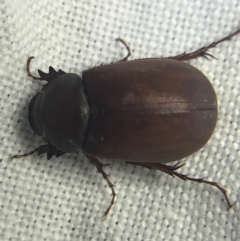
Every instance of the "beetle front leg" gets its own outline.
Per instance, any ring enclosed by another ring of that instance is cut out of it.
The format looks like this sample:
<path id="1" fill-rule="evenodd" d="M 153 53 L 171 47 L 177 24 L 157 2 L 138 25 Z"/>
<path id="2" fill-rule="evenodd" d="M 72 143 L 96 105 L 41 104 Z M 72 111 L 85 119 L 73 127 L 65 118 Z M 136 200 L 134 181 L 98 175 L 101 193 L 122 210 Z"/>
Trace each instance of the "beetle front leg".
<path id="1" fill-rule="evenodd" d="M 58 157 L 64 154 L 64 152 L 58 150 L 48 144 L 44 145 L 42 145 L 32 151 L 30 151 L 30 152 L 18 155 L 14 155 L 9 158 L 11 160 L 15 159 L 20 158 L 26 157 L 35 154 L 33 153 L 37 153 L 38 155 L 38 156 L 44 153 L 47 153 L 47 158 L 48 160 L 52 158 L 51 157 L 55 155 L 57 157 Z"/>
<path id="2" fill-rule="evenodd" d="M 210 49 L 215 47 L 222 42 L 229 40 L 231 40 L 232 37 L 240 33 L 240 29 L 238 29 L 238 30 L 231 34 L 219 40 L 208 45 L 198 49 L 198 50 L 189 53 L 185 53 L 175 56 L 167 57 L 167 59 L 172 59 L 180 61 L 185 61 L 194 59 L 200 57 L 204 57 L 207 59 L 209 58 L 207 57 L 215 58 L 214 56 L 207 52 Z"/>
<path id="3" fill-rule="evenodd" d="M 195 178 L 189 177 L 186 175 L 177 172 L 175 171 L 184 165 L 185 165 L 185 163 L 180 165 L 180 162 L 172 166 L 167 165 L 162 163 L 142 163 L 130 162 L 130 164 L 132 164 L 140 166 L 147 168 L 151 170 L 159 170 L 168 174 L 172 176 L 176 176 L 185 181 L 187 180 L 199 183 L 204 183 L 214 186 L 220 190 L 223 194 L 225 198 L 228 205 L 228 210 L 236 203 L 232 204 L 231 203 L 228 197 L 227 192 L 224 188 L 221 187 L 218 183 L 209 181 L 204 179 L 205 178 Z"/>
<path id="4" fill-rule="evenodd" d="M 112 191 L 112 198 L 111 202 L 109 206 L 105 212 L 103 216 L 103 218 L 106 217 L 114 203 L 116 194 L 114 188 L 114 186 L 108 178 L 108 175 L 104 172 L 102 168 L 104 168 L 102 167 L 110 164 L 103 164 L 96 158 L 92 156 L 87 155 L 87 157 L 92 164 L 94 164 L 98 171 L 99 172 L 101 173 L 103 177 L 107 182 Z"/>
<path id="5" fill-rule="evenodd" d="M 49 69 L 49 73 L 44 73 L 43 71 L 39 70 L 38 71 L 38 72 L 40 76 L 41 77 L 37 77 L 33 75 L 32 74 L 30 71 L 30 64 L 33 58 L 35 58 L 36 57 L 32 56 L 27 59 L 26 68 L 26 72 L 27 70 L 28 76 L 29 76 L 34 79 L 39 80 L 45 80 L 49 82 L 50 81 L 62 75 L 66 74 L 65 72 L 60 69 L 57 71 L 52 67 L 50 65 Z"/>

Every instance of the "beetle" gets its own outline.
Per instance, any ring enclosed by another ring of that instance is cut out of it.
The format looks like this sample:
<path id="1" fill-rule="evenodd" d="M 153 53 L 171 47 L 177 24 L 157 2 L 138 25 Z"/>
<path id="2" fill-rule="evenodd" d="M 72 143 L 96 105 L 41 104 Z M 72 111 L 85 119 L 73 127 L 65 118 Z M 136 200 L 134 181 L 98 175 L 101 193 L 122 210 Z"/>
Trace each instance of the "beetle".
<path id="1" fill-rule="evenodd" d="M 124 44 L 128 52 L 126 57 L 117 62 L 98 66 L 82 71 L 82 77 L 73 73 L 66 73 L 60 69 L 56 71 L 50 65 L 48 74 L 38 69 L 39 77 L 32 75 L 30 71 L 30 62 L 35 57 L 29 57 L 27 61 L 27 74 L 34 79 L 47 81 L 42 90 L 33 97 L 29 106 L 29 119 L 30 125 L 34 132 L 41 136 L 47 144 L 43 145 L 28 153 L 12 156 L 11 159 L 25 157 L 34 153 L 40 155 L 46 152 L 48 160 L 53 156 L 59 157 L 65 153 L 75 153 L 81 149 L 90 162 L 94 164 L 108 184 L 112 192 L 111 203 L 103 215 L 106 216 L 114 203 L 116 194 L 113 185 L 103 170 L 104 164 L 98 160 L 104 158 L 124 161 L 131 164 L 154 170 L 159 170 L 172 176 L 176 176 L 183 180 L 189 180 L 195 182 L 208 184 L 217 187 L 224 195 L 229 208 L 233 205 L 230 201 L 225 190 L 215 182 L 208 181 L 202 178 L 193 178 L 175 171 L 184 165 L 180 162 L 172 166 L 165 164 L 187 157 L 202 148 L 210 138 L 214 130 L 218 116 L 216 95 L 212 85 L 205 75 L 197 69 L 183 61 L 190 60 L 202 56 L 206 58 L 213 57 L 208 50 L 240 33 L 240 29 L 235 32 L 211 44 L 192 52 L 165 58 L 147 58 L 128 61 L 131 52 L 129 47 L 122 38 L 116 39 Z"/>

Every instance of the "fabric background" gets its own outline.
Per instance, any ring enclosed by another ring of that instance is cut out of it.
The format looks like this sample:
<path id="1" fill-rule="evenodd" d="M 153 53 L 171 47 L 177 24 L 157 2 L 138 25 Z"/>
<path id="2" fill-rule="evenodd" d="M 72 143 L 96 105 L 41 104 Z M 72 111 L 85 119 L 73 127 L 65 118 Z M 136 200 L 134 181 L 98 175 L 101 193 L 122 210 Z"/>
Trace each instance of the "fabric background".
<path id="1" fill-rule="evenodd" d="M 0 69 L 0 107 L 1 111 L 0 140 L 0 241 L 27 241 L 60 240 L 64 241 L 87 240 L 186 240 L 190 241 L 209 240 L 240 241 L 240 152 L 239 147 L 240 127 L 240 35 L 210 51 L 218 60 L 212 59 L 208 61 L 202 58 L 190 62 L 209 77 L 217 93 L 219 106 L 219 118 L 215 132 L 211 139 L 203 149 L 194 155 L 184 160 L 186 164 L 180 171 L 195 177 L 206 177 L 217 182 L 227 189 L 232 202 L 237 201 L 235 207 L 228 212 L 222 193 L 210 186 L 182 181 L 159 172 L 152 172 L 146 169 L 107 160 L 112 165 L 105 168 L 115 186 L 117 195 L 116 202 L 106 220 L 100 219 L 111 201 L 111 192 L 103 178 L 81 153 L 77 155 L 69 154 L 47 161 L 45 155 L 39 157 L 35 155 L 17 160 L 9 161 L 9 155 L 27 152 L 43 143 L 41 139 L 33 133 L 28 123 L 28 104 L 37 91 L 41 89 L 42 83 L 33 80 L 26 75 L 25 66 L 27 57 L 32 55 L 36 57 L 31 66 L 32 72 L 36 74 L 37 68 L 47 71 L 49 65 L 67 72 L 79 73 L 86 68 L 102 63 L 107 63 L 121 59 L 126 53 L 125 48 L 114 39 L 122 36 L 129 44 L 132 51 L 131 59 L 143 57 L 176 55 L 186 51 L 195 50 L 240 28 L 240 0 L 198 0 L 140 1 L 95 0 L 85 1 L 43 0 L 38 2 L 31 0 L 1 0 L 0 5 L 1 26 L 0 31 L 1 54 Z"/>

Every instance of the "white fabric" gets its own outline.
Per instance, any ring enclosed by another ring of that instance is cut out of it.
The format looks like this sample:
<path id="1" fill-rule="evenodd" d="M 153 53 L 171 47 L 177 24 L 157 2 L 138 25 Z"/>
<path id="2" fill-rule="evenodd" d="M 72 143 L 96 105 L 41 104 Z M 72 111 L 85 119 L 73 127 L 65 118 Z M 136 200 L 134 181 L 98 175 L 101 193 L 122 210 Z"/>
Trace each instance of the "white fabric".
<path id="1" fill-rule="evenodd" d="M 202 58 L 190 62 L 209 77 L 217 93 L 219 106 L 219 120 L 213 136 L 206 146 L 196 154 L 185 159 L 186 165 L 179 171 L 195 177 L 206 177 L 217 182 L 227 189 L 232 202 L 237 201 L 236 205 L 229 213 L 223 195 L 215 187 L 183 181 L 159 172 L 152 172 L 146 169 L 108 160 L 111 165 L 105 168 L 115 186 L 117 195 L 116 202 L 105 221 L 100 218 L 111 201 L 111 192 L 103 178 L 82 154 L 74 155 L 66 154 L 61 157 L 46 161 L 46 155 L 39 157 L 35 155 L 17 160 L 9 161 L 8 157 L 13 154 L 28 152 L 43 143 L 40 137 L 34 135 L 28 123 L 28 104 L 42 84 L 28 77 L 25 70 L 27 56 L 36 56 L 30 68 L 35 75 L 38 68 L 47 71 L 49 65 L 70 72 L 80 73 L 87 67 L 118 60 L 126 55 L 126 49 L 114 39 L 122 36 L 129 44 L 132 51 L 132 58 L 176 55 L 186 51 L 194 50 L 234 31 L 240 27 L 240 1 L 210 0 L 193 1 L 189 0 L 149 1 L 140 0 L 122 1 L 113 0 L 67 1 L 1 0 L 0 5 L 1 26 L 0 31 L 1 54 L 0 69 L 0 107 L 1 111 L 0 140 L 0 182 L 1 186 L 0 199 L 0 240 L 5 241 L 82 240 L 186 240 L 190 241 L 209 240 L 240 241 L 240 216 L 239 212 L 240 188 L 240 152 L 239 148 L 240 132 L 240 35 L 210 51 L 218 60 L 212 59 L 208 61 Z"/>

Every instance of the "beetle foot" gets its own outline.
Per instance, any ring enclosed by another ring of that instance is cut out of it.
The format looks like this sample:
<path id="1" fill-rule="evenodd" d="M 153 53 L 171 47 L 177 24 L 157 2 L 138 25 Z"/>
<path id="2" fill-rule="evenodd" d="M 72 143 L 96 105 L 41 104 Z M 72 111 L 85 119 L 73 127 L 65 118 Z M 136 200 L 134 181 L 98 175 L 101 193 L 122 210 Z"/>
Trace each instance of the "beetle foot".
<path id="1" fill-rule="evenodd" d="M 228 210 L 234 206 L 236 202 L 232 204 L 231 203 L 228 197 L 227 192 L 224 188 L 221 187 L 218 183 L 209 181 L 204 179 L 205 178 L 193 178 L 189 177 L 186 175 L 178 173 L 174 171 L 173 174 L 174 175 L 185 181 L 187 180 L 199 183 L 205 183 L 209 185 L 214 186 L 220 190 L 223 194 L 228 205 Z"/>
<path id="2" fill-rule="evenodd" d="M 18 155 L 14 155 L 9 158 L 11 160 L 15 159 L 20 158 L 26 157 L 35 153 L 36 152 L 38 152 L 39 148 L 39 147 L 35 149 L 34 150 L 24 154 Z"/>
<path id="3" fill-rule="evenodd" d="M 26 70 L 28 74 L 28 76 L 32 77 L 34 79 L 41 80 L 45 80 L 49 82 L 50 81 L 64 74 L 66 74 L 65 72 L 60 69 L 57 72 L 51 65 L 49 68 L 49 73 L 44 73 L 43 71 L 39 70 L 38 71 L 38 72 L 40 76 L 41 77 L 37 77 L 31 74 L 30 69 L 30 64 L 33 58 L 35 58 L 36 57 L 32 56 L 27 59 L 27 65 Z"/>
<path id="4" fill-rule="evenodd" d="M 119 37 L 120 38 L 116 38 L 116 41 L 118 41 L 122 43 L 126 48 L 128 52 L 126 56 L 122 59 L 117 62 L 120 62 L 127 61 L 130 56 L 131 56 L 131 52 L 130 48 L 126 42 L 125 43 L 125 39 L 124 41 L 123 39 Z"/>
<path id="5" fill-rule="evenodd" d="M 175 56 L 168 57 L 168 59 L 172 59 L 180 61 L 187 61 L 193 59 L 195 59 L 199 57 L 203 57 L 209 60 L 209 56 L 210 58 L 214 58 L 216 59 L 213 55 L 207 52 L 208 50 L 213 48 L 217 46 L 219 44 L 225 41 L 231 40 L 232 37 L 240 33 L 240 29 L 238 29 L 238 30 L 231 34 L 226 36 L 227 37 L 222 38 L 219 40 L 201 48 L 199 48 L 199 49 L 189 53 L 185 53 Z"/>
<path id="6" fill-rule="evenodd" d="M 209 185 L 214 186 L 220 190 L 223 194 L 228 205 L 228 210 L 232 208 L 235 204 L 235 203 L 232 204 L 229 199 L 227 193 L 227 191 L 218 184 L 219 183 L 209 181 L 204 179 L 205 178 L 195 178 L 189 177 L 186 175 L 179 173 L 174 170 L 176 170 L 183 166 L 186 163 L 179 165 L 182 162 L 179 162 L 172 166 L 169 166 L 162 163 L 143 163 L 129 162 L 132 164 L 140 166 L 153 170 L 158 170 L 166 173 L 172 176 L 175 176 L 185 181 L 187 180 L 199 183 L 204 183 Z"/>
<path id="7" fill-rule="evenodd" d="M 104 213 L 103 218 L 107 218 L 106 217 L 114 203 L 116 194 L 114 188 L 114 186 L 108 178 L 109 175 L 108 175 L 104 172 L 102 168 L 104 168 L 102 167 L 106 165 L 102 163 L 98 160 L 98 159 L 92 156 L 88 156 L 87 154 L 87 157 L 92 164 L 94 164 L 98 171 L 99 172 L 101 173 L 103 177 L 107 182 L 110 188 L 111 188 L 112 194 L 112 199 L 109 206 L 105 212 Z M 108 163 L 107 165 L 109 165 Z"/>
<path id="8" fill-rule="evenodd" d="M 36 154 L 40 155 L 44 153 L 47 153 L 47 158 L 48 160 L 52 158 L 51 157 L 55 155 L 57 157 L 58 157 L 64 154 L 64 152 L 60 151 L 49 145 L 42 145 L 32 151 L 29 152 L 24 154 L 18 155 L 14 155 L 9 158 L 11 160 L 15 159 L 20 158 L 26 157 L 35 153 L 38 153 Z"/>

